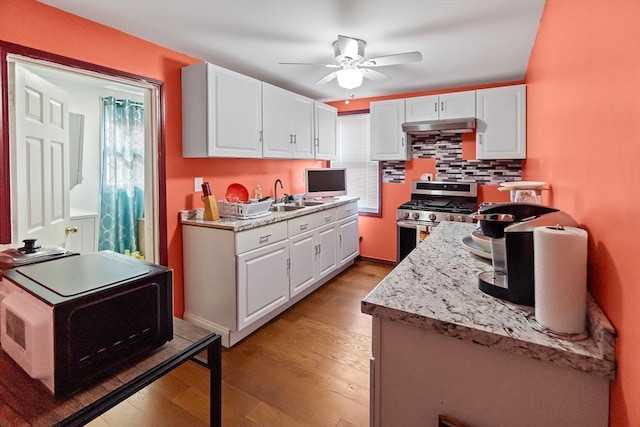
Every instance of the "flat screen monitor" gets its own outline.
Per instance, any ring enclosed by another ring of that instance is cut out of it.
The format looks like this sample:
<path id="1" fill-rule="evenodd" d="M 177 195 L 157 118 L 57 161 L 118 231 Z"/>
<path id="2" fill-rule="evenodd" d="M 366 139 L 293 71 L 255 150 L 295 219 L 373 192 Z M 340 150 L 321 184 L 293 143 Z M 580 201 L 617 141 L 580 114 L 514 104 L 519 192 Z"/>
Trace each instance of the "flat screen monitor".
<path id="1" fill-rule="evenodd" d="M 305 181 L 306 197 L 311 198 L 331 198 L 347 194 L 347 181 L 345 168 L 307 168 L 305 171 Z"/>

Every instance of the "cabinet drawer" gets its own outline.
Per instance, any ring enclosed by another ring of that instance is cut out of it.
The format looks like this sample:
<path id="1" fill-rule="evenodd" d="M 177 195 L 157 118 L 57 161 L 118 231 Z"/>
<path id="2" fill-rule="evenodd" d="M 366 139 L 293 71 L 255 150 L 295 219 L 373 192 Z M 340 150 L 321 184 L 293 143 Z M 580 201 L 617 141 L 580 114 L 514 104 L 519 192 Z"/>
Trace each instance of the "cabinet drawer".
<path id="1" fill-rule="evenodd" d="M 237 232 L 235 237 L 236 249 L 236 254 L 238 254 L 261 247 L 283 240 L 287 238 L 287 221 L 282 221 L 277 223 L 272 224 L 244 231 Z"/>
<path id="2" fill-rule="evenodd" d="M 332 222 L 336 221 L 336 207 L 311 214 L 298 217 L 288 220 L 288 234 L 290 237 L 313 229 Z"/>
<path id="3" fill-rule="evenodd" d="M 337 220 L 342 219 L 350 216 L 355 215 L 358 213 L 358 208 L 357 201 L 352 201 L 354 202 L 349 202 L 348 204 L 342 205 L 337 207 Z"/>

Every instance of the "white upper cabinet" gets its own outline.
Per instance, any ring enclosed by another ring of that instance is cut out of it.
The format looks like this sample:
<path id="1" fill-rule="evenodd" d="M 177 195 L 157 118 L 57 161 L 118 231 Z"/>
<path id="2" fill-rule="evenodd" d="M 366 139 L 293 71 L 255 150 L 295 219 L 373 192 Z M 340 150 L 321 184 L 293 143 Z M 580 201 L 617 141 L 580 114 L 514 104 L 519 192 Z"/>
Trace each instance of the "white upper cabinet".
<path id="1" fill-rule="evenodd" d="M 411 156 L 410 148 L 404 133 L 402 131 L 402 125 L 405 121 L 405 99 L 395 99 L 391 100 L 370 102 L 371 142 L 371 160 L 409 160 Z"/>
<path id="2" fill-rule="evenodd" d="M 182 89 L 183 157 L 224 157 L 259 158 L 262 154 L 261 134 L 262 128 L 262 82 L 244 75 L 204 62 L 182 68 Z"/>
<path id="3" fill-rule="evenodd" d="M 263 158 L 311 159 L 315 157 L 314 146 L 314 100 L 263 82 L 262 96 L 263 108 L 263 150 L 262 154 Z"/>
<path id="4" fill-rule="evenodd" d="M 337 160 L 337 108 L 321 102 L 314 101 L 315 145 L 315 158 L 322 160 Z"/>
<path id="5" fill-rule="evenodd" d="M 476 117 L 476 91 L 464 91 L 437 95 L 415 97 L 406 99 L 406 122 L 430 120 L 436 120 L 474 117 Z"/>
<path id="6" fill-rule="evenodd" d="M 477 159 L 526 159 L 526 85 L 508 86 L 477 90 L 476 155 Z"/>

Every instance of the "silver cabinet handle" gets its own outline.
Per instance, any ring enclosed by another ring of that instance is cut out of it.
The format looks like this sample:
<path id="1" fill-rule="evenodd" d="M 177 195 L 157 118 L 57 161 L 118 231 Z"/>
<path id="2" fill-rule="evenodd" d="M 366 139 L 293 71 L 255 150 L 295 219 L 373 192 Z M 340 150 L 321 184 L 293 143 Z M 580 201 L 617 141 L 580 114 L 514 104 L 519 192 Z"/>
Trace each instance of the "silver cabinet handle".
<path id="1" fill-rule="evenodd" d="M 301 224 L 300 226 L 300 230 L 306 230 L 308 226 L 308 224 Z"/>
<path id="2" fill-rule="evenodd" d="M 78 231 L 78 227 L 76 226 L 67 226 L 65 229 L 65 234 L 67 235 L 73 233 L 77 233 Z"/>
<path id="3" fill-rule="evenodd" d="M 444 102 L 441 102 L 441 110 L 439 111 L 444 111 Z"/>
<path id="4" fill-rule="evenodd" d="M 327 223 L 332 221 L 332 216 L 326 216 L 325 218 L 325 222 Z"/>
<path id="5" fill-rule="evenodd" d="M 438 110 L 438 104 L 436 101 L 434 104 L 434 112 L 437 112 Z"/>
<path id="6" fill-rule="evenodd" d="M 263 243 L 268 242 L 268 241 L 271 236 L 270 233 L 269 235 L 261 236 L 260 235 L 259 242 L 259 243 Z"/>
<path id="7" fill-rule="evenodd" d="M 478 134 L 478 136 L 479 144 L 483 144 L 483 136 L 482 134 Z"/>
<path id="8" fill-rule="evenodd" d="M 297 142 L 297 135 L 295 134 L 293 134 L 293 143 L 296 144 Z"/>

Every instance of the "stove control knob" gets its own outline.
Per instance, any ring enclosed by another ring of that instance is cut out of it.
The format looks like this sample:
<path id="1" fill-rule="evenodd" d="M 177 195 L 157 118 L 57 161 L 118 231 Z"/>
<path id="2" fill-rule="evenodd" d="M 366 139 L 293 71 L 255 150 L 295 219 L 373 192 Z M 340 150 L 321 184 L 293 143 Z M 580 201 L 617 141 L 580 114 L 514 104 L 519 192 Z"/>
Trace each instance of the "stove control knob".
<path id="1" fill-rule="evenodd" d="M 428 217 L 430 221 L 435 221 L 437 217 L 435 213 L 430 213 Z"/>
<path id="2" fill-rule="evenodd" d="M 448 221 L 454 221 L 454 216 L 451 214 L 447 214 L 445 218 Z"/>
<path id="3" fill-rule="evenodd" d="M 409 215 L 409 212 L 403 212 L 402 215 L 404 219 L 408 219 Z"/>
<path id="4" fill-rule="evenodd" d="M 414 212 L 412 216 L 414 220 L 418 220 L 420 216 L 421 215 L 417 212 Z"/>
<path id="5" fill-rule="evenodd" d="M 457 219 L 460 222 L 466 222 L 466 219 L 464 215 L 459 215 Z"/>

